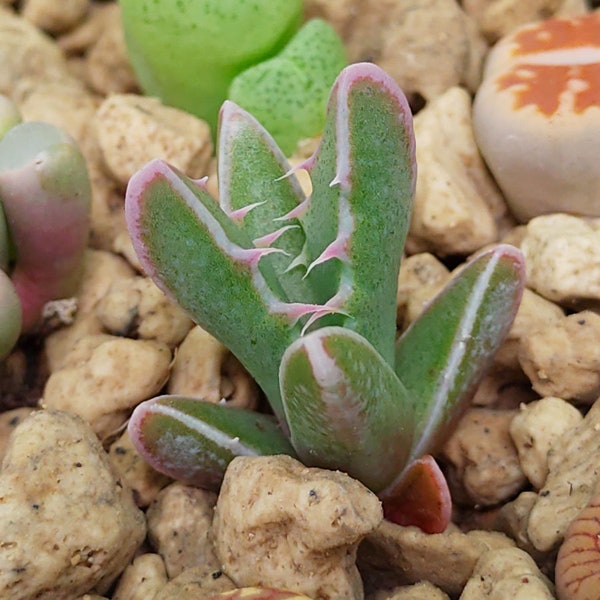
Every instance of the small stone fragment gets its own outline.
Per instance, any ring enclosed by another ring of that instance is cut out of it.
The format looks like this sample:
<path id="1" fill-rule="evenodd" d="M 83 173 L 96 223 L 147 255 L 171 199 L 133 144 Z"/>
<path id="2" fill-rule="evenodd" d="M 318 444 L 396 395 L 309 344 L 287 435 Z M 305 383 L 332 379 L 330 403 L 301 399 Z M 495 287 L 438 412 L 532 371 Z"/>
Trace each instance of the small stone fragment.
<path id="1" fill-rule="evenodd" d="M 102 324 L 93 310 L 98 301 L 105 295 L 112 284 L 123 279 L 131 279 L 134 275 L 134 271 L 125 260 L 109 252 L 89 249 L 84 256 L 84 268 L 82 278 L 77 293 L 77 313 L 73 324 L 56 331 L 44 339 L 44 348 L 48 360 L 50 371 L 55 371 L 64 366 L 66 358 L 76 341 L 87 335 L 94 334 L 100 334 L 103 330 Z"/>
<path id="2" fill-rule="evenodd" d="M 522 406 L 519 412 L 515 415 L 510 424 L 509 431 L 518 453 L 521 467 L 526 476 L 536 489 L 540 489 L 544 484 L 548 471 L 547 455 L 554 442 L 565 432 L 579 424 L 584 419 L 577 408 L 559 398 L 553 397 L 546 397 Z"/>
<path id="3" fill-rule="evenodd" d="M 131 559 L 146 534 L 144 515 L 134 504 L 131 493 L 114 475 L 107 457 L 96 436 L 80 417 L 64 412 L 43 410 L 35 412 L 17 427 L 10 440 L 0 473 L 0 549 L 0 597 L 15 600 L 70 600 L 92 590 L 103 593 Z"/>
<path id="4" fill-rule="evenodd" d="M 533 559 L 523 550 L 516 548 L 504 548 L 485 552 L 476 563 L 473 573 L 460 597 L 460 600 L 483 600 L 487 598 L 494 600 L 506 599 L 517 600 L 554 600 L 553 587 L 551 583 L 540 571 Z"/>
<path id="5" fill-rule="evenodd" d="M 167 574 L 163 560 L 159 555 L 151 553 L 145 553 L 135 558 L 131 564 L 127 566 L 120 578 L 111 600 L 151 600 L 159 591 L 163 589 L 168 582 Z"/>
<path id="6" fill-rule="evenodd" d="M 389 591 L 381 591 L 368 596 L 368 600 L 449 600 L 449 596 L 437 587 L 427 581 L 423 581 L 410 586 L 401 586 Z"/>
<path id="7" fill-rule="evenodd" d="M 199 566 L 218 571 L 221 566 L 214 553 L 210 534 L 216 496 L 211 492 L 176 482 L 163 489 L 157 496 L 147 511 L 148 532 L 150 542 L 163 559 L 169 578 L 172 579 L 188 569 Z"/>
<path id="8" fill-rule="evenodd" d="M 374 532 L 368 535 L 359 547 L 359 564 L 366 586 L 378 588 L 384 584 L 389 588 L 401 585 L 413 584 L 422 581 L 428 581 L 452 597 L 458 597 L 467 582 L 478 559 L 487 550 L 514 547 L 514 542 L 502 533 L 475 530 L 468 533 L 461 532 L 452 524 L 443 534 L 426 534 L 416 527 L 403 527 L 384 520 Z"/>
<path id="9" fill-rule="evenodd" d="M 479 83 L 482 60 L 487 48 L 474 23 L 454 0 L 405 0 L 401 2 L 386 0 L 371 0 L 367 2 L 355 0 L 344 17 L 333 22 L 344 40 L 350 62 L 369 60 L 375 62 L 394 77 L 411 101 L 422 99 L 431 100 L 452 87 L 462 85 L 474 91 Z M 323 0 L 312 0 L 310 10 L 318 10 L 318 5 L 337 4 Z M 339 17 L 348 2 L 343 2 L 341 7 L 335 11 Z M 334 9 L 324 8 L 331 13 Z"/>
<path id="10" fill-rule="evenodd" d="M 38 28 L 46 31 L 52 34 L 57 34 L 72 29 L 82 21 L 90 7 L 90 0 L 63 0 L 59 3 L 46 0 L 24 0 L 21 10 L 22 16 Z"/>
<path id="11" fill-rule="evenodd" d="M 397 324 L 404 330 L 423 310 L 428 301 L 450 280 L 450 273 L 446 266 L 442 263 L 432 254 L 425 252 L 409 256 L 401 262 L 398 279 L 397 302 Z"/>
<path id="12" fill-rule="evenodd" d="M 229 350 L 199 326 L 195 326 L 189 332 L 179 347 L 174 359 L 168 384 L 168 393 L 199 398 L 216 403 L 226 399 L 231 406 L 253 409 L 257 406 L 260 392 L 255 382 Z"/>
<path id="13" fill-rule="evenodd" d="M 597 460 L 600 453 L 600 402 L 596 401 L 581 423 L 565 432 L 552 446 L 548 454 L 548 464 L 549 472 L 543 488 L 539 492 L 537 501 L 530 512 L 527 529 L 527 535 L 536 549 L 546 551 L 556 548 L 562 540 L 569 525 L 584 508 L 599 489 L 600 475 L 600 465 Z"/>
<path id="14" fill-rule="evenodd" d="M 187 569 L 178 576 L 170 580 L 168 584 L 160 591 L 156 595 L 152 600 L 204 600 L 212 594 L 235 589 L 236 585 L 227 575 L 220 570 L 214 570 L 206 566 L 203 565 Z"/>
<path id="15" fill-rule="evenodd" d="M 36 409 L 32 407 L 21 407 L 5 411 L 0 413 L 0 461 L 3 458 L 11 435 L 17 426 L 31 414 Z"/>
<path id="16" fill-rule="evenodd" d="M 96 313 L 104 326 L 109 332 L 117 335 L 157 341 L 172 347 L 178 345 L 192 328 L 193 323 L 186 313 L 163 293 L 149 277 L 135 277 L 124 281 L 115 282 L 96 306 Z"/>
<path id="17" fill-rule="evenodd" d="M 0 7 L 0 63 L 3 67 L 0 71 L 0 92 L 11 97 L 16 85 L 24 79 L 31 77 L 39 82 L 46 81 L 58 81 L 71 78 L 65 58 L 60 50 L 51 38 L 43 33 L 25 19 L 18 16 L 11 10 Z"/>
<path id="18" fill-rule="evenodd" d="M 99 437 L 104 438 L 114 433 L 122 426 L 131 410 L 139 403 L 158 393 L 168 378 L 171 352 L 166 345 L 153 341 L 125 339 L 105 334 L 99 334 L 82 338 L 75 343 L 61 368 L 52 373 L 45 386 L 42 402 L 45 407 L 69 411 L 81 416 L 90 424 Z"/>
<path id="19" fill-rule="evenodd" d="M 568 315 L 551 327 L 542 327 L 532 332 L 521 341 L 518 357 L 523 370 L 531 382 L 533 389 L 542 396 L 553 396 L 578 403 L 591 404 L 600 394 L 600 315 L 590 310 Z"/>
<path id="20" fill-rule="evenodd" d="M 126 48 L 119 3 L 107 3 L 101 17 L 102 21 L 98 36 L 94 38 L 92 43 L 85 55 L 85 77 L 92 89 L 104 96 L 115 93 L 130 93 L 138 90 L 137 80 L 130 64 Z"/>
<path id="21" fill-rule="evenodd" d="M 378 525 L 382 518 L 381 504 L 375 495 L 357 481 L 340 472 L 306 467 L 288 455 L 263 457 L 237 457 L 230 464 L 226 472 L 216 508 L 213 529 L 216 551 L 225 571 L 239 586 L 260 586 L 291 590 L 324 600 L 358 600 L 363 598 L 362 582 L 355 564 L 357 546 L 361 539 Z"/>
<path id="22" fill-rule="evenodd" d="M 126 186 L 132 175 L 150 160 L 159 158 L 165 160 L 191 177 L 199 177 L 206 174 L 212 151 L 212 145 L 209 126 L 203 121 L 180 110 L 163 105 L 158 99 L 131 94 L 113 94 L 106 98 L 98 110 L 95 124 L 97 137 L 108 172 L 123 186 Z"/>
<path id="23" fill-rule="evenodd" d="M 463 88 L 453 87 L 429 103 L 415 116 L 414 123 L 418 171 L 414 204 L 410 231 L 407 241 L 407 250 L 411 253 L 427 251 L 434 252 L 438 255 L 469 254 L 490 243 L 497 241 L 507 213 L 507 208 L 496 186 L 485 167 L 474 139 L 471 121 L 471 99 Z"/>
<path id="24" fill-rule="evenodd" d="M 535 218 L 528 222 L 520 247 L 525 257 L 528 286 L 546 299 L 565 305 L 570 305 L 583 300 L 600 300 L 600 219 L 586 219 L 564 214 L 552 214 Z"/>
<path id="25" fill-rule="evenodd" d="M 531 290 L 525 287 L 521 301 L 511 328 L 500 348 L 494 358 L 494 364 L 515 371 L 520 371 L 521 367 L 518 357 L 519 350 L 523 342 L 527 339 L 531 332 L 544 328 L 550 328 L 561 322 L 565 312 L 559 306 L 547 300 Z"/>
<path id="26" fill-rule="evenodd" d="M 461 419 L 455 431 L 445 444 L 442 452 L 444 457 L 450 464 L 448 479 L 455 499 L 481 506 L 493 506 L 512 496 L 524 486 L 526 479 L 521 469 L 516 449 L 509 434 L 509 426 L 517 411 L 510 410 L 498 410 L 483 408 L 470 408 Z"/>
<path id="27" fill-rule="evenodd" d="M 122 434 L 109 448 L 109 458 L 113 467 L 125 484 L 132 490 L 136 504 L 140 507 L 146 507 L 154 500 L 159 492 L 170 483 L 171 479 L 153 469 L 141 456 L 133 445 L 127 429 Z"/>
<path id="28" fill-rule="evenodd" d="M 490 42 L 494 42 L 505 35 L 509 34 L 520 26 L 552 16 L 560 7 L 564 0 L 529 0 L 525 3 L 521 0 L 463 0 L 462 5 L 465 12 L 475 20 L 480 30 Z"/>

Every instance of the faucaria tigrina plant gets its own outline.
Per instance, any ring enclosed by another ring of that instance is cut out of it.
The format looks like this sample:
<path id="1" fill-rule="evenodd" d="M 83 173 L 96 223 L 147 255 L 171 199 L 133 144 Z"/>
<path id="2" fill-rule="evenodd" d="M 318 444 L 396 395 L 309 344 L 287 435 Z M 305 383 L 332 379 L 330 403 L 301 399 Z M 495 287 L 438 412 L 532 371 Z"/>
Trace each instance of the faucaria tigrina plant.
<path id="1" fill-rule="evenodd" d="M 310 465 L 342 470 L 362 481 L 382 498 L 386 516 L 396 522 L 417 524 L 427 531 L 441 531 L 449 521 L 451 505 L 446 481 L 431 455 L 450 432 L 512 322 L 523 289 L 523 261 L 518 249 L 502 244 L 473 258 L 401 336 L 396 335 L 396 296 L 398 272 L 411 214 L 416 172 L 412 119 L 406 99 L 394 81 L 374 64 L 355 64 L 343 70 L 332 87 L 322 139 L 316 153 L 300 167 L 310 174 L 313 192 L 306 198 L 279 148 L 254 118 L 229 101 L 221 109 L 218 150 L 219 202 L 210 197 L 204 180 L 191 180 L 159 159 L 148 164 L 131 178 L 126 196 L 126 217 L 135 248 L 145 271 L 198 322 L 236 355 L 266 393 L 275 417 L 178 396 L 160 396 L 137 406 L 128 426 L 137 448 L 156 468 L 186 482 L 217 489 L 227 465 L 236 455 L 290 453 Z"/>

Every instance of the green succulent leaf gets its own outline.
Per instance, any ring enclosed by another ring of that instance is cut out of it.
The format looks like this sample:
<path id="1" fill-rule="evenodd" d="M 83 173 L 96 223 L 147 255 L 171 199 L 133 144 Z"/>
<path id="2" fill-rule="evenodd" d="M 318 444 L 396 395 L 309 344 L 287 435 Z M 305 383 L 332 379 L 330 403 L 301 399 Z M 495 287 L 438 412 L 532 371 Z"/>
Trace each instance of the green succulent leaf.
<path id="1" fill-rule="evenodd" d="M 282 250 L 282 253 L 273 253 L 262 258 L 259 267 L 262 271 L 266 265 L 274 271 L 288 298 L 298 301 L 315 302 L 315 294 L 299 269 L 288 270 L 291 260 L 301 253 L 305 240 L 304 232 L 297 218 L 291 218 L 282 223 L 279 219 L 297 209 L 306 199 L 296 176 L 290 172 L 290 166 L 282 152 L 266 129 L 250 114 L 232 102 L 226 101 L 220 111 L 218 153 L 219 203 L 254 243 Z"/>
<path id="2" fill-rule="evenodd" d="M 283 454 L 294 455 L 294 450 L 272 417 L 260 413 L 180 396 L 160 396 L 137 406 L 128 424 L 131 437 L 141 455 L 157 470 L 178 480 L 207 489 L 218 490 L 228 464 L 237 456 L 249 456 Z"/>
<path id="3" fill-rule="evenodd" d="M 155 160 L 150 163 L 130 180 L 127 193 L 126 214 L 133 245 L 145 270 L 163 290 L 177 301 L 195 321 L 230 349 L 254 377 L 265 392 L 278 416 L 282 416 L 278 379 L 279 364 L 286 348 L 299 334 L 299 327 L 294 327 L 288 318 L 276 311 L 285 296 L 273 272 L 269 272 L 268 265 L 258 269 L 259 254 L 244 231 L 235 224 L 206 190 L 204 183 L 187 178 L 162 161 Z"/>
<path id="4" fill-rule="evenodd" d="M 416 403 L 415 407 L 415 444 L 411 453 L 412 459 L 435 451 L 451 430 L 453 425 L 467 406 L 476 387 L 509 329 L 521 299 L 525 276 L 522 254 L 510 245 L 499 245 L 482 253 L 466 264 L 444 289 L 433 299 L 424 311 L 398 339 L 395 370 Z"/>
<path id="5" fill-rule="evenodd" d="M 394 361 L 397 275 L 411 215 L 416 173 L 411 112 L 405 97 L 391 77 L 372 65 L 358 63 L 343 70 L 332 89 L 322 141 L 309 170 L 313 184 L 313 191 L 306 215 L 302 219 L 306 237 L 306 254 L 309 271 L 307 277 L 323 296 L 320 302 L 334 297 L 349 317 L 339 323 L 365 337 L 391 366 Z"/>
<path id="6" fill-rule="evenodd" d="M 306 464 L 341 470 L 360 480 L 374 491 L 382 490 L 403 469 L 411 449 L 413 437 L 413 403 L 404 387 L 391 368 L 365 339 L 351 330 L 337 327 L 325 327 L 312 332 L 294 342 L 286 352 L 281 365 L 281 379 L 282 395 L 292 443 L 299 456 Z"/>

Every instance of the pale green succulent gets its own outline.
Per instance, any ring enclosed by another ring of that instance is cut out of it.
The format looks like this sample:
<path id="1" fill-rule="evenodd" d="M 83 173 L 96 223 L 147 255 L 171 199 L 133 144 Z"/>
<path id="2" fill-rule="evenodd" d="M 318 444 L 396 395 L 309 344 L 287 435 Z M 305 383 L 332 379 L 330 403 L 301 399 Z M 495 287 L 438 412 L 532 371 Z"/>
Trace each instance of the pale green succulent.
<path id="1" fill-rule="evenodd" d="M 301 166 L 311 175 L 312 194 L 305 197 L 281 150 L 257 120 L 230 101 L 221 108 L 218 150 L 219 203 L 208 194 L 205 180 L 191 180 L 159 159 L 148 164 L 132 177 L 126 194 L 126 218 L 135 249 L 146 272 L 204 328 L 228 347 L 258 382 L 270 402 L 274 416 L 176 396 L 161 396 L 139 405 L 130 420 L 129 431 L 139 450 L 157 469 L 190 483 L 217 489 L 228 463 L 237 455 L 290 453 L 309 465 L 341 470 L 362 481 L 382 498 L 386 515 L 397 522 L 415 523 L 429 531 L 442 531 L 450 517 L 450 499 L 445 479 L 429 454 L 437 450 L 465 406 L 512 322 L 522 291 L 524 279 L 523 257 L 514 246 L 500 245 L 471 260 L 401 336 L 396 333 L 396 298 L 398 271 L 410 220 L 416 175 L 415 148 L 410 109 L 398 85 L 375 64 L 353 64 L 341 72 L 331 90 L 322 140 L 315 154 Z"/>

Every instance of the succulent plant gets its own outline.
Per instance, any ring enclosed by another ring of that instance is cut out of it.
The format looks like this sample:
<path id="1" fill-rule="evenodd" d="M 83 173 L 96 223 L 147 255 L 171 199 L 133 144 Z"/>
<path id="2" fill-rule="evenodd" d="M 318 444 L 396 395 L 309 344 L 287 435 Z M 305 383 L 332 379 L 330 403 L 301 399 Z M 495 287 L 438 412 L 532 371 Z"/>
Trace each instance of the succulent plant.
<path id="1" fill-rule="evenodd" d="M 521 296 L 525 273 L 521 253 L 512 246 L 499 245 L 474 257 L 399 338 L 396 331 L 396 295 L 399 266 L 410 221 L 416 173 L 411 112 L 402 91 L 386 73 L 373 64 L 354 64 L 341 71 L 331 90 L 322 140 L 315 154 L 299 167 L 309 172 L 313 191 L 307 199 L 281 151 L 256 119 L 230 101 L 221 108 L 218 151 L 219 202 L 207 192 L 206 179 L 192 180 L 160 160 L 151 161 L 131 178 L 126 195 L 126 217 L 133 244 L 145 271 L 201 325 L 232 351 L 261 386 L 272 407 L 273 416 L 180 396 L 159 396 L 136 407 L 129 424 L 130 435 L 141 454 L 160 471 L 192 484 L 217 489 L 228 464 L 235 456 L 288 453 L 310 465 L 342 470 L 362 481 L 382 498 L 386 516 L 396 522 L 417 524 L 427 531 L 442 531 L 450 519 L 451 502 L 445 479 L 431 455 L 449 434 L 511 324 Z"/>
<path id="2" fill-rule="evenodd" d="M 39 323 L 44 305 L 50 301 L 71 296 L 78 286 L 82 267 L 82 260 L 89 237 L 91 192 L 86 163 L 75 141 L 67 134 L 53 125 L 39 122 L 16 123 L 15 111 L 4 97 L 1 117 L 3 135 L 0 145 L 0 359 L 8 354 L 21 334 L 33 331 Z"/>
<path id="3" fill-rule="evenodd" d="M 300 26 L 302 14 L 302 0 L 120 0 L 126 42 L 131 63 L 145 93 L 159 97 L 165 103 L 185 110 L 206 120 L 211 126 L 215 125 L 220 105 L 227 97 L 228 90 L 233 78 L 247 68 L 272 57 L 280 51 Z"/>
<path id="4" fill-rule="evenodd" d="M 252 114 L 269 132 L 286 156 L 292 154 L 299 141 L 321 134 L 324 122 L 324 110 L 331 87 L 337 75 L 347 64 L 343 43 L 331 25 L 320 19 L 312 19 L 305 24 L 278 55 L 247 69 L 234 78 L 228 91 L 228 99 Z"/>

